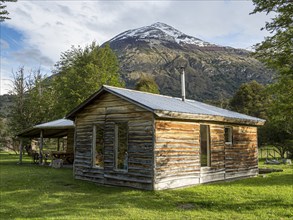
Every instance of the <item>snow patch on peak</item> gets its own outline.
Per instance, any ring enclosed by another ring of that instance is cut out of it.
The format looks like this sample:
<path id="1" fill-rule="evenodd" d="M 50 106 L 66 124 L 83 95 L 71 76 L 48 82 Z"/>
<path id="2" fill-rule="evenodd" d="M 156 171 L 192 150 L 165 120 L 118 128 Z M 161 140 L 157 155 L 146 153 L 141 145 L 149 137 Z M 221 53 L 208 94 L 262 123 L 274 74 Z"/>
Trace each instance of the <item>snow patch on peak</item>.
<path id="1" fill-rule="evenodd" d="M 199 46 L 210 46 L 211 44 L 207 42 L 201 40 L 197 38 L 187 35 L 180 31 L 166 24 L 159 22 L 152 24 L 151 26 L 159 29 L 164 32 L 168 35 L 174 38 L 175 41 L 179 44 L 183 43 L 188 44 L 193 44 Z"/>
<path id="2" fill-rule="evenodd" d="M 152 27 L 153 27 L 161 29 L 172 29 L 177 30 L 171 26 L 161 22 L 157 22 L 149 26 Z"/>
<path id="3" fill-rule="evenodd" d="M 129 38 L 135 38 L 140 40 L 155 39 L 169 41 L 180 44 L 191 44 L 196 45 L 201 47 L 208 46 L 216 46 L 214 45 L 209 43 L 201 40 L 197 38 L 187 35 L 172 27 L 166 24 L 159 22 L 153 24 L 152 25 L 139 28 L 126 31 L 118 35 L 110 40 L 110 42 L 118 40 L 123 40 Z"/>

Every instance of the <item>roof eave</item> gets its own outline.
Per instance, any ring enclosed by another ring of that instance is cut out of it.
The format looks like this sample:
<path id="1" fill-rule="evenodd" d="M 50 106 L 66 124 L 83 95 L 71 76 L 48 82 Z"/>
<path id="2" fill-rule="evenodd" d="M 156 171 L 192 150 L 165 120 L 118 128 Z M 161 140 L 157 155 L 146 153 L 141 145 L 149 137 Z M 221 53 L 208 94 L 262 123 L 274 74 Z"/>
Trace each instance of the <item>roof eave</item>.
<path id="1" fill-rule="evenodd" d="M 55 129 L 62 129 L 60 130 L 65 129 L 73 129 L 76 127 L 74 125 L 70 126 L 69 125 L 67 126 L 57 126 L 53 127 L 55 126 L 51 126 L 37 127 L 33 127 L 36 129 L 41 129 L 39 130 L 48 129 L 46 130 Z"/>
<path id="2" fill-rule="evenodd" d="M 63 126 L 61 127 L 32 127 L 23 131 L 23 132 L 17 134 L 16 136 L 19 137 L 23 137 L 32 136 L 32 133 L 39 132 L 42 130 L 54 130 L 58 131 L 63 130 L 68 130 L 73 129 L 76 127 L 74 126 Z M 33 136 L 35 136 L 34 134 Z"/>
<path id="3" fill-rule="evenodd" d="M 36 128 L 32 127 L 30 128 L 28 128 L 21 132 L 17 134 L 16 133 L 16 137 L 22 137 L 26 134 L 34 130 Z"/>
<path id="4" fill-rule="evenodd" d="M 159 110 L 155 110 L 157 111 L 154 111 L 155 115 L 160 118 L 169 118 L 187 120 L 189 120 L 210 121 L 228 123 L 241 124 L 255 126 L 262 126 L 265 124 L 265 120 L 256 120 L 244 119 L 228 117 L 219 116 L 211 115 L 195 114 L 176 112 Z"/>

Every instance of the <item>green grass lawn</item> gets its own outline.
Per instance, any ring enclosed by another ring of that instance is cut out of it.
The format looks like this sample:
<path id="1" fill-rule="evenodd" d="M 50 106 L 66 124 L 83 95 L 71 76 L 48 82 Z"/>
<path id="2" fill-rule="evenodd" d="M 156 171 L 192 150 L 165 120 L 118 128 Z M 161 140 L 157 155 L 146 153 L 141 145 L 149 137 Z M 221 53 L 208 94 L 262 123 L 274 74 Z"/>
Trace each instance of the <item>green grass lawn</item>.
<path id="1" fill-rule="evenodd" d="M 229 182 L 225 182 L 201 185 L 181 189 L 152 192 L 125 188 L 100 186 L 89 182 L 74 180 L 71 169 L 55 169 L 31 164 L 30 160 L 26 156 L 24 165 L 17 165 L 18 156 L 0 153 L 1 178 L 0 182 L 1 194 L 0 219 L 98 219 L 238 219 L 293 219 L 293 174 L 292 165 L 276 165 L 267 167 L 282 168 L 285 172 L 268 174 L 264 177 L 258 177 Z"/>

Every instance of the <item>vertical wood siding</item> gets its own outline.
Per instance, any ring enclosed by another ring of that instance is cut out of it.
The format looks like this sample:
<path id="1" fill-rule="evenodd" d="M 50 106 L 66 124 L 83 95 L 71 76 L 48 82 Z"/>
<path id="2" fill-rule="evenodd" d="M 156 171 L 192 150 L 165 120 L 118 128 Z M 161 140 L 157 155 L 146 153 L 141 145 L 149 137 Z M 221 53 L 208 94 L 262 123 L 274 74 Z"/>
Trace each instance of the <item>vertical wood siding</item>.
<path id="1" fill-rule="evenodd" d="M 152 189 L 153 165 L 152 166 L 153 154 L 153 114 L 133 104 L 111 94 L 107 93 L 100 96 L 98 100 L 87 106 L 77 115 L 76 122 L 76 135 L 75 158 L 75 178 L 92 181 L 105 184 L 124 186 L 146 189 Z M 114 130 L 115 122 L 128 122 L 128 171 L 117 171 L 114 167 Z M 104 144 L 104 169 L 92 167 L 92 133 L 94 123 L 104 123 L 105 127 Z"/>

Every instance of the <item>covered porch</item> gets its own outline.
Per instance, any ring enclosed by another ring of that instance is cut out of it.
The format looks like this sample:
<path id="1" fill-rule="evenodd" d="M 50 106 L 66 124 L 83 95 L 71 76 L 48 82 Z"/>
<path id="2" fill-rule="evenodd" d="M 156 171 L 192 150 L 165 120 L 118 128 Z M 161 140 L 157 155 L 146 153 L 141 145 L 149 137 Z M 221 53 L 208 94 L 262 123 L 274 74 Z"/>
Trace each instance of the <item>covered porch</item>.
<path id="1" fill-rule="evenodd" d="M 40 165 L 44 164 L 44 162 L 47 158 L 49 156 L 51 160 L 58 159 L 63 159 L 61 160 L 68 164 L 73 164 L 74 158 L 74 125 L 73 121 L 66 119 L 60 119 L 36 125 L 30 128 L 23 131 L 17 135 L 20 140 L 20 144 L 19 148 L 20 152 L 19 163 L 22 164 L 22 157 L 24 150 L 23 140 L 26 138 L 34 139 L 38 139 L 38 150 L 35 154 Z M 57 139 L 56 150 L 51 150 L 45 153 L 44 150 L 44 138 Z M 64 148 L 64 141 L 61 149 L 61 139 L 66 140 L 66 148 Z"/>

